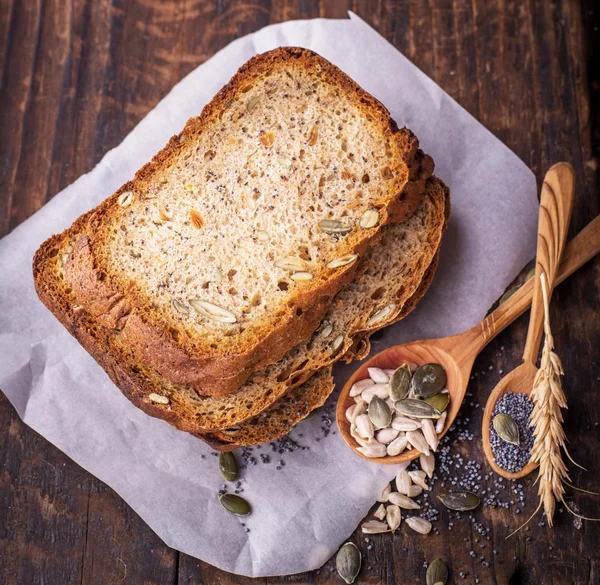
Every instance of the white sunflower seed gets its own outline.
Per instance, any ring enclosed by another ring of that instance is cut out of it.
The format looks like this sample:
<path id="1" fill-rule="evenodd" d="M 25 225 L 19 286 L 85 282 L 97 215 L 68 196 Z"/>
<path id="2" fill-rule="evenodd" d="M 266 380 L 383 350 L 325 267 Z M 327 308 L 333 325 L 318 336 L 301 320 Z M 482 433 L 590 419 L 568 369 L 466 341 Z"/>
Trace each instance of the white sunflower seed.
<path id="1" fill-rule="evenodd" d="M 153 402 L 166 405 L 167 404 L 169 404 L 169 398 L 165 396 L 154 393 L 148 394 L 148 398 Z"/>
<path id="2" fill-rule="evenodd" d="M 354 424 L 357 417 L 364 413 L 368 412 L 367 411 L 368 406 L 366 402 L 362 400 L 359 401 L 355 403 L 355 410 L 353 411 L 352 418 L 352 424 Z"/>
<path id="3" fill-rule="evenodd" d="M 431 419 L 422 419 L 422 432 L 425 439 L 433 451 L 436 451 L 439 443 L 439 440 L 436 433 L 434 424 Z"/>
<path id="4" fill-rule="evenodd" d="M 415 449 L 424 454 L 428 455 L 430 452 L 428 444 L 420 430 L 415 431 L 408 431 L 406 435 L 409 442 Z"/>
<path id="5" fill-rule="evenodd" d="M 297 282 L 303 282 L 312 280 L 313 276 L 310 272 L 300 271 L 299 272 L 295 272 L 289 277 L 293 280 Z"/>
<path id="6" fill-rule="evenodd" d="M 414 373 L 418 368 L 419 367 L 417 363 L 412 362 L 408 364 L 408 365 L 411 371 L 411 373 Z"/>
<path id="7" fill-rule="evenodd" d="M 392 428 L 384 428 L 376 432 L 376 437 L 377 441 L 383 444 L 387 445 L 393 441 L 398 435 L 400 432 Z"/>
<path id="8" fill-rule="evenodd" d="M 330 235 L 344 235 L 352 231 L 352 227 L 344 224 L 341 221 L 329 219 L 325 219 L 318 222 L 319 229 L 323 232 Z"/>
<path id="9" fill-rule="evenodd" d="M 411 479 L 414 484 L 419 486 L 423 488 L 423 490 L 428 490 L 428 486 L 426 480 L 426 473 L 422 470 L 416 470 L 414 471 L 410 471 L 408 472 Z"/>
<path id="10" fill-rule="evenodd" d="M 292 272 L 296 272 L 305 271 L 307 266 L 305 261 L 299 257 L 293 256 L 289 256 L 287 257 L 281 258 L 275 261 L 274 265 L 278 268 L 288 271 Z"/>
<path id="11" fill-rule="evenodd" d="M 391 377 L 395 371 L 394 369 L 383 369 L 383 371 L 387 374 L 390 379 Z"/>
<path id="12" fill-rule="evenodd" d="M 362 392 L 362 397 L 366 402 L 370 402 L 374 395 L 377 395 L 380 399 L 384 400 L 388 398 L 389 392 L 389 384 L 374 384 Z"/>
<path id="13" fill-rule="evenodd" d="M 366 522 L 361 525 L 361 531 L 365 534 L 375 534 L 389 532 L 390 530 L 386 523 L 375 520 L 371 520 Z"/>
<path id="14" fill-rule="evenodd" d="M 357 416 L 355 420 L 355 424 L 358 434 L 364 439 L 372 439 L 374 436 L 374 427 L 372 422 L 367 414 L 362 414 Z"/>
<path id="15" fill-rule="evenodd" d="M 172 302 L 172 306 L 175 311 L 181 314 L 185 314 L 186 315 L 190 313 L 190 309 L 185 305 L 181 302 L 173 298 Z"/>
<path id="16" fill-rule="evenodd" d="M 426 473 L 427 477 L 432 478 L 433 477 L 433 473 L 435 469 L 435 457 L 433 453 L 431 453 L 428 455 L 421 454 L 419 459 L 420 463 L 421 469 Z"/>
<path id="17" fill-rule="evenodd" d="M 406 522 L 410 528 L 419 533 L 424 535 L 430 533 L 432 529 L 432 524 L 428 521 L 424 519 L 417 517 L 410 517 L 405 519 Z"/>
<path id="18" fill-rule="evenodd" d="M 411 498 L 417 497 L 422 493 L 423 489 L 421 486 L 413 485 L 408 489 L 408 490 L 406 495 Z"/>
<path id="19" fill-rule="evenodd" d="M 393 492 L 388 496 L 388 501 L 404 509 L 420 509 L 420 505 L 409 497 L 405 495 L 401 494 L 397 492 Z"/>
<path id="20" fill-rule="evenodd" d="M 386 515 L 386 509 L 384 505 L 380 504 L 379 506 L 373 515 L 374 515 L 374 517 L 381 521 L 385 519 Z"/>
<path id="21" fill-rule="evenodd" d="M 352 397 L 359 395 L 367 388 L 374 385 L 374 382 L 370 378 L 366 378 L 355 383 L 350 390 L 349 395 Z"/>
<path id="22" fill-rule="evenodd" d="M 376 312 L 368 319 L 366 323 L 367 327 L 370 327 L 390 315 L 392 311 L 396 308 L 396 304 L 389 304 L 384 307 Z"/>
<path id="23" fill-rule="evenodd" d="M 223 323 L 236 323 L 237 319 L 233 313 L 212 303 L 198 299 L 190 299 L 188 302 L 198 313 L 216 322 Z"/>
<path id="24" fill-rule="evenodd" d="M 404 495 L 408 495 L 408 491 L 412 484 L 412 481 L 407 471 L 402 469 L 396 476 L 396 488 L 397 492 Z"/>
<path id="25" fill-rule="evenodd" d="M 445 424 L 447 416 L 447 412 L 444 412 L 438 420 L 436 421 L 435 430 L 438 435 L 443 431 Z"/>
<path id="26" fill-rule="evenodd" d="M 375 209 L 370 209 L 365 211 L 362 216 L 359 223 L 360 227 L 364 229 L 374 228 L 379 222 L 379 212 Z"/>
<path id="27" fill-rule="evenodd" d="M 335 354 L 341 348 L 344 341 L 344 335 L 340 334 L 333 340 L 332 345 L 332 350 Z"/>
<path id="28" fill-rule="evenodd" d="M 387 446 L 387 454 L 390 456 L 398 456 L 401 452 L 405 450 L 408 444 L 408 440 L 405 435 L 401 435 L 393 441 Z"/>
<path id="29" fill-rule="evenodd" d="M 331 269 L 335 269 L 349 264 L 357 260 L 358 256 L 359 255 L 355 254 L 349 253 L 331 261 L 327 264 L 327 268 Z"/>
<path id="30" fill-rule="evenodd" d="M 388 501 L 389 494 L 391 493 L 391 485 L 388 483 L 377 500 L 377 502 L 379 502 L 384 503 Z"/>
<path id="31" fill-rule="evenodd" d="M 385 457 L 387 452 L 386 450 L 386 446 L 379 443 L 375 443 L 377 444 L 370 445 L 366 447 L 358 447 L 357 450 L 364 455 L 369 458 L 376 458 Z"/>
<path id="32" fill-rule="evenodd" d="M 400 431 L 414 431 L 418 430 L 421 426 L 420 422 L 401 415 L 397 415 L 392 421 L 392 427 Z"/>
<path id="33" fill-rule="evenodd" d="M 131 204 L 133 200 L 134 194 L 132 191 L 127 191 L 118 196 L 118 204 L 122 207 L 127 207 Z"/>
<path id="34" fill-rule="evenodd" d="M 349 423 L 353 424 L 353 416 L 352 416 L 355 410 L 356 410 L 357 404 L 354 404 L 347 408 L 345 415 Z"/>
<path id="35" fill-rule="evenodd" d="M 387 505 L 386 512 L 386 521 L 392 532 L 393 532 L 400 526 L 401 522 L 401 512 L 399 507 L 395 504 Z"/>
<path id="36" fill-rule="evenodd" d="M 382 369 L 374 367 L 370 367 L 368 370 L 369 376 L 373 382 L 380 384 L 387 384 L 389 381 L 389 377 Z"/>
<path id="37" fill-rule="evenodd" d="M 361 447 L 366 447 L 364 448 L 371 446 L 373 442 L 376 439 L 363 439 L 358 433 L 355 426 L 353 424 L 350 431 L 351 435 Z"/>
<path id="38" fill-rule="evenodd" d="M 327 321 L 323 321 L 323 327 L 321 331 L 321 335 L 323 338 L 327 338 L 333 331 L 333 326 Z"/>

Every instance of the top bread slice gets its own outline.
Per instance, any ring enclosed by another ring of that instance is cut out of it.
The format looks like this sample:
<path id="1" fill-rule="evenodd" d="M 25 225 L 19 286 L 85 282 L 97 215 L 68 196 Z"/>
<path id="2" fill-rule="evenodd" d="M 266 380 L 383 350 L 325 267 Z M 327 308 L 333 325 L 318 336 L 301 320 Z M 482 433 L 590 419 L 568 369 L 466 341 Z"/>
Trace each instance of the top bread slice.
<path id="1" fill-rule="evenodd" d="M 237 389 L 252 372 L 276 361 L 317 327 L 335 294 L 355 275 L 359 258 L 377 239 L 381 228 L 393 217 L 396 222 L 412 213 L 420 200 L 418 190 L 407 188 L 419 142 L 409 129 L 398 130 L 385 107 L 337 68 L 310 50 L 282 47 L 251 59 L 186 128 L 120 189 L 61 235 L 62 276 L 75 297 L 76 307 L 119 336 L 140 363 L 151 366 L 172 383 L 189 385 L 202 395 L 224 395 Z M 36 253 L 34 270 L 56 251 L 57 239 L 51 239 Z M 36 286 L 43 300 L 53 295 L 47 283 L 36 277 Z"/>

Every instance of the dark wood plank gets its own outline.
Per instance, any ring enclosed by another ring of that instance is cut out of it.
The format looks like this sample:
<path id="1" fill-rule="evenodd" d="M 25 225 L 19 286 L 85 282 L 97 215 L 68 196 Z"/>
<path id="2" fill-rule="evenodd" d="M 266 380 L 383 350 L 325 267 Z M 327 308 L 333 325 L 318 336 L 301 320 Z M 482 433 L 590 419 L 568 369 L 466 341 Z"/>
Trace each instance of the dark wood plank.
<path id="1" fill-rule="evenodd" d="M 344 17 L 349 9 L 356 12 L 419 66 L 531 166 L 540 181 L 549 164 L 564 158 L 575 166 L 579 192 L 573 213 L 572 232 L 579 230 L 600 211 L 598 172 L 600 161 L 600 57 L 599 16 L 593 1 L 413 0 L 285 0 L 281 2 L 217 0 L 0 0 L 0 235 L 6 234 L 56 193 L 92 167 L 133 128 L 178 80 L 233 39 L 269 24 L 295 18 Z M 8 401 L 0 395 L 0 584 L 176 583 L 182 584 L 250 583 L 168 548 L 118 496 L 21 423 Z M 565 511 L 558 516 L 555 530 L 533 523 L 530 530 L 508 540 L 503 539 L 519 517 L 505 511 L 488 508 L 476 515 L 479 522 L 492 528 L 489 541 L 474 543 L 477 534 L 468 520 L 453 521 L 443 512 L 437 525 L 441 535 L 422 538 L 405 529 L 393 537 L 352 535 L 365 556 L 361 583 L 424 582 L 424 562 L 441 555 L 452 567 L 455 583 L 509 583 L 600 584 L 599 554 L 600 526 L 588 524 L 578 531 Z M 574 457 L 593 471 L 600 464 L 597 388 L 600 368 L 596 350 L 600 344 L 600 262 L 596 259 L 557 289 L 551 310 L 555 339 L 567 372 L 565 384 L 571 406 L 564 419 Z M 525 316 L 490 345 L 476 361 L 477 377 L 472 381 L 473 403 L 482 404 L 501 374 L 519 363 L 527 326 Z M 258 582 L 339 584 L 332 559 L 318 571 L 290 577 L 262 579 Z M 598 516 L 597 500 L 575 492 L 568 496 L 581 509 Z M 464 415 L 476 437 L 479 432 L 481 410 L 466 404 Z M 595 473 L 573 472 L 574 481 L 586 489 L 598 489 Z M 459 444 L 464 457 L 484 461 L 480 445 L 476 441 Z M 485 544 L 490 567 L 484 567 L 468 553 L 475 544 Z M 535 505 L 534 478 L 526 478 L 527 510 Z M 459 570 L 470 573 L 464 581 L 458 577 Z"/>

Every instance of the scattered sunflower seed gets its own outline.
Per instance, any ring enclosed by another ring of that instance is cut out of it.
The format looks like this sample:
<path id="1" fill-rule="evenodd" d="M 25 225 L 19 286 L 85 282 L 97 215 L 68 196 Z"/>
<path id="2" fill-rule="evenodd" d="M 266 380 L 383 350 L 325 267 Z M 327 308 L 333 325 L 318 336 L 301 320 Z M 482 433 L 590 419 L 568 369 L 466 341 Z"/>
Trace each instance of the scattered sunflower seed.
<path id="1" fill-rule="evenodd" d="M 428 486 L 426 480 L 426 473 L 422 470 L 417 470 L 408 472 L 411 479 L 414 484 L 421 487 L 425 490 L 428 490 Z"/>
<path id="2" fill-rule="evenodd" d="M 375 534 L 389 532 L 391 531 L 386 523 L 375 520 L 371 520 L 366 522 L 361 525 L 361 531 L 365 534 Z"/>
<path id="3" fill-rule="evenodd" d="M 406 495 L 410 498 L 414 498 L 418 496 L 422 493 L 423 489 L 421 486 L 413 485 L 409 487 L 409 488 Z"/>
<path id="4" fill-rule="evenodd" d="M 341 578 L 349 585 L 351 585 L 355 580 L 361 568 L 362 561 L 361 554 L 355 544 L 351 542 L 347 542 L 339 550 L 336 557 L 336 569 Z"/>
<path id="5" fill-rule="evenodd" d="M 396 489 L 398 493 L 402 494 L 407 495 L 409 489 L 412 484 L 412 480 L 407 470 L 401 470 L 396 476 L 395 480 L 396 484 Z"/>
<path id="6" fill-rule="evenodd" d="M 386 521 L 392 532 L 393 532 L 400 526 L 401 522 L 401 512 L 399 507 L 395 504 L 387 505 L 386 512 Z"/>
<path id="7" fill-rule="evenodd" d="M 377 519 L 382 521 L 385 519 L 386 515 L 386 509 L 384 505 L 382 504 L 381 503 L 373 515 Z"/>
<path id="8" fill-rule="evenodd" d="M 391 492 L 388 497 L 388 501 L 404 509 L 420 509 L 419 504 L 407 496 L 398 492 Z"/>
<path id="9" fill-rule="evenodd" d="M 377 502 L 384 503 L 388 501 L 389 494 L 391 493 L 391 485 L 388 483 L 377 500 Z"/>
<path id="10" fill-rule="evenodd" d="M 424 519 L 417 517 L 408 517 L 405 521 L 411 529 L 419 533 L 424 535 L 429 533 L 432 529 L 432 523 Z"/>
<path id="11" fill-rule="evenodd" d="M 428 455 L 420 454 L 420 465 L 422 470 L 426 473 L 427 477 L 431 478 L 433 477 L 433 473 L 435 469 L 435 457 L 432 453 Z"/>

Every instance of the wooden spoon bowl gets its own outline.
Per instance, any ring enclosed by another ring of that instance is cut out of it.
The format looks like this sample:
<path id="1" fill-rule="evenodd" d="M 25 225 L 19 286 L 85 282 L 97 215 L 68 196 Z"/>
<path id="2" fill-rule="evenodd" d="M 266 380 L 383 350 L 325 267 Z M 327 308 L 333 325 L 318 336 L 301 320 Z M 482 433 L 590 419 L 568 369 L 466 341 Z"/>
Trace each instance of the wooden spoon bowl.
<path id="1" fill-rule="evenodd" d="M 489 464 L 496 473 L 508 479 L 518 479 L 524 477 L 533 471 L 538 465 L 530 462 L 518 472 L 512 473 L 503 469 L 496 464 L 493 452 L 491 448 L 490 425 L 492 421 L 492 415 L 498 400 L 508 392 L 519 393 L 530 395 L 533 388 L 533 383 L 538 369 L 530 362 L 526 362 L 521 365 L 504 377 L 497 385 L 489 396 L 483 415 L 482 424 L 482 435 L 484 451 Z"/>
<path id="2" fill-rule="evenodd" d="M 447 410 L 447 416 L 443 431 L 437 436 L 441 438 L 452 424 L 457 415 L 466 391 L 468 380 L 463 374 L 455 358 L 444 349 L 426 341 L 421 341 L 391 347 L 374 356 L 359 367 L 348 381 L 341 391 L 336 410 L 337 425 L 344 440 L 356 454 L 370 461 L 385 464 L 396 464 L 408 462 L 418 457 L 421 453 L 414 449 L 408 450 L 396 456 L 389 456 L 378 458 L 368 458 L 356 449 L 360 446 L 350 434 L 350 425 L 345 414 L 347 409 L 356 402 L 350 395 L 350 390 L 356 382 L 369 377 L 368 372 L 368 367 L 375 367 L 383 369 L 395 369 L 406 363 L 415 363 L 421 365 L 428 363 L 438 363 L 445 369 L 447 378 L 446 386 L 449 390 L 450 400 Z"/>

